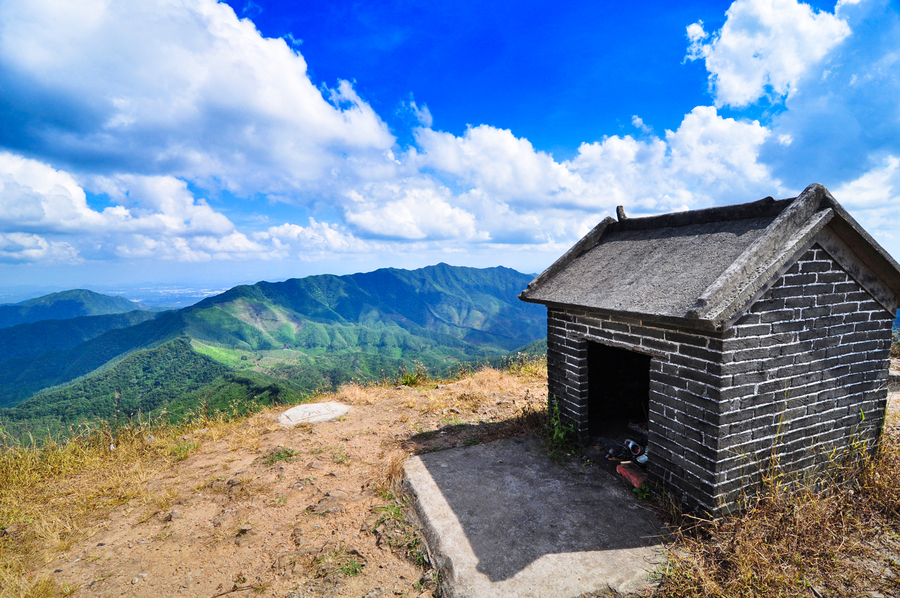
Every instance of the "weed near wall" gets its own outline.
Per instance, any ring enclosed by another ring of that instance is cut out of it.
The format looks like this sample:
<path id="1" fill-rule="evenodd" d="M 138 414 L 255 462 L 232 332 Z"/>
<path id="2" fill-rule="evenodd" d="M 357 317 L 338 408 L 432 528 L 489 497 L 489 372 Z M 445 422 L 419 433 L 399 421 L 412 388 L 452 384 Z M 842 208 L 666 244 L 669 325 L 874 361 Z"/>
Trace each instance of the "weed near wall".
<path id="1" fill-rule="evenodd" d="M 564 423 L 560 413 L 558 400 L 553 400 L 549 401 L 548 415 L 544 432 L 544 436 L 548 451 L 551 458 L 557 461 L 570 454 L 575 450 L 575 430 L 573 425 Z"/>

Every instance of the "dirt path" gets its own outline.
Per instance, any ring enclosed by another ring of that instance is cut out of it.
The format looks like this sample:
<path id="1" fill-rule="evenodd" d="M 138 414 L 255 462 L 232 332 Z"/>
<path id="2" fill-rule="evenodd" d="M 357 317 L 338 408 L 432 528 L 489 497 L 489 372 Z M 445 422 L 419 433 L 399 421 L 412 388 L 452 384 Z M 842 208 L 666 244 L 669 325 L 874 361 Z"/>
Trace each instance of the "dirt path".
<path id="1" fill-rule="evenodd" d="M 46 573 L 74 590 L 76 596 L 329 596 L 429 596 L 432 585 L 417 536 L 405 519 L 407 511 L 391 487 L 407 454 L 473 443 L 519 432 L 529 418 L 516 417 L 525 408 L 543 405 L 546 380 L 488 371 L 436 388 L 345 388 L 341 393 L 320 398 L 353 405 L 349 414 L 340 420 L 284 430 L 277 425 L 277 412 L 259 414 L 220 438 L 217 429 L 199 431 L 182 439 L 187 457 L 164 471 L 149 474 L 137 496 L 99 521 L 90 539 L 75 544 L 35 574 Z"/>

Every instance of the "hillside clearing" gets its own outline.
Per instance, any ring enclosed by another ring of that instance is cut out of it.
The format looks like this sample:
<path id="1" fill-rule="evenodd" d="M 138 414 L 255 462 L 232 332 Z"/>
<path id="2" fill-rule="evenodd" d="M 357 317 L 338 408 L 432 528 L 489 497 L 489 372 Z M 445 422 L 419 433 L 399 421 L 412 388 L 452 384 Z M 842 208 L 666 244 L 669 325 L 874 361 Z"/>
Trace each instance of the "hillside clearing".
<path id="1" fill-rule="evenodd" d="M 88 595 L 107 596 L 215 595 L 242 588 L 273 597 L 289 595 L 362 596 L 378 587 L 386 595 L 418 596 L 428 584 L 423 548 L 405 516 L 407 509 L 394 484 L 407 454 L 479 442 L 523 431 L 535 432 L 534 417 L 526 422 L 516 416 L 543 408 L 546 373 L 509 372 L 486 369 L 443 384 L 423 384 L 414 388 L 344 386 L 339 393 L 319 397 L 352 405 L 352 411 L 342 420 L 284 430 L 277 425 L 278 410 L 261 413 L 240 423 L 198 420 L 184 433 L 145 429 L 121 433 L 113 451 L 100 440 L 81 451 L 49 448 L 29 462 L 34 477 L 20 477 L 0 491 L 0 596 Z M 3 473 L 13 476 L 9 451 Z"/>
<path id="2" fill-rule="evenodd" d="M 483 369 L 440 384 L 410 376 L 410 386 L 349 386 L 315 400 L 344 402 L 353 408 L 344 419 L 286 430 L 277 426 L 278 409 L 238 421 L 195 419 L 184 428 L 101 430 L 85 440 L 38 450 L 8 448 L 0 458 L 0 597 L 81 595 L 112 596 L 221 596 L 225 595 L 302 596 L 429 596 L 435 581 L 408 507 L 396 484 L 407 455 L 473 444 L 519 433 L 539 434 L 545 421 L 546 369 L 528 360 L 508 370 Z M 894 594 L 898 588 L 896 565 L 900 560 L 900 492 L 896 491 L 900 462 L 900 392 L 891 393 L 885 451 L 841 486 L 791 495 L 775 484 L 772 492 L 742 515 L 709 520 L 669 511 L 676 541 L 659 596 L 872 596 Z"/>

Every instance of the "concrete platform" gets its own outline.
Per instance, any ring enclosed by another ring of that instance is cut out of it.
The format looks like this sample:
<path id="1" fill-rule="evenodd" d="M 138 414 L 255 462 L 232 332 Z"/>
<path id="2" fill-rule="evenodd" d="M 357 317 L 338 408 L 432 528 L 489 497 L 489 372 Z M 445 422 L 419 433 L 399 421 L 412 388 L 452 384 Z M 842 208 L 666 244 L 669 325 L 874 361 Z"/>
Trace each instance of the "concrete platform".
<path id="1" fill-rule="evenodd" d="M 599 468 L 578 466 L 564 468 L 551 461 L 538 439 L 517 437 L 475 446 L 458 448 L 410 458 L 405 464 L 406 482 L 423 527 L 431 557 L 441 572 L 444 595 L 453 598 L 576 598 L 584 594 L 641 595 L 653 587 L 653 574 L 665 561 L 661 521 L 619 480 Z"/>

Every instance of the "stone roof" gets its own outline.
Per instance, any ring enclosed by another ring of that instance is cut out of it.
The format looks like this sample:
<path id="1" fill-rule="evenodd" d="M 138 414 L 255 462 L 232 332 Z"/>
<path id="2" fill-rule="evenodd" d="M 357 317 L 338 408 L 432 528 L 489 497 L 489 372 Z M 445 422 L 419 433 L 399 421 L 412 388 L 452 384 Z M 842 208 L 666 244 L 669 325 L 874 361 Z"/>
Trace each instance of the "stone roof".
<path id="1" fill-rule="evenodd" d="M 640 218 L 605 219 L 530 284 L 520 295 L 521 300 L 557 307 L 583 308 L 596 311 L 630 315 L 703 329 L 722 329 L 738 318 L 812 245 L 818 243 L 894 316 L 900 295 L 900 265 L 854 220 L 822 185 L 812 184 L 796 198 L 775 201 L 772 197 L 749 203 Z"/>

